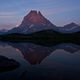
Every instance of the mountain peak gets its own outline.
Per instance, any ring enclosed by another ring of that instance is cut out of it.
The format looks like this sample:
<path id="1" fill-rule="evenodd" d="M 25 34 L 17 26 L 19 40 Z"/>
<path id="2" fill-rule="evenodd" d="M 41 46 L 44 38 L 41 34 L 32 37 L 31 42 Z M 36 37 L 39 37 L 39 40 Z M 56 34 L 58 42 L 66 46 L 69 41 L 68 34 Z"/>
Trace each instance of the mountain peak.
<path id="1" fill-rule="evenodd" d="M 40 11 L 33 10 L 32 9 L 28 15 L 33 14 L 38 15 L 42 15 Z"/>
<path id="2" fill-rule="evenodd" d="M 76 24 L 77 23 L 71 22 L 71 23 L 64 26 L 65 27 L 69 27 L 67 26 L 71 27 L 80 26 Z"/>
<path id="3" fill-rule="evenodd" d="M 31 10 L 28 15 L 37 15 L 37 11 L 35 10 Z"/>
<path id="4" fill-rule="evenodd" d="M 34 25 L 47 25 L 45 26 L 50 25 L 52 26 L 52 23 L 44 17 L 40 11 L 32 10 L 28 13 L 29 14 L 25 16 L 20 26 L 29 26 L 33 24 Z"/>
<path id="5" fill-rule="evenodd" d="M 16 28 L 14 28 L 8 32 L 19 33 L 28 33 L 40 31 L 50 29 L 54 29 L 52 28 L 56 29 L 56 26 L 52 24 L 49 20 L 46 19 L 40 11 L 32 10 L 23 18 L 23 19 L 21 24 Z"/>

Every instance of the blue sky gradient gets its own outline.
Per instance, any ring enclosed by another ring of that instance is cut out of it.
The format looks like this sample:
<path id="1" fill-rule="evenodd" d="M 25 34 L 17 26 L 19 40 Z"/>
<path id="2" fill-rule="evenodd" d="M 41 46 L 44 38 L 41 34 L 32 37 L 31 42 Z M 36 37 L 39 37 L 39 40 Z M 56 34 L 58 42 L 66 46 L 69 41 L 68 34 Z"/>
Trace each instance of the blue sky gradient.
<path id="1" fill-rule="evenodd" d="M 20 24 L 24 16 L 28 14 L 30 10 L 36 10 L 41 11 L 43 15 L 47 18 L 54 24 L 58 26 L 64 26 L 62 25 L 67 24 L 71 22 L 75 22 L 79 24 L 80 24 L 80 0 L 0 0 L 0 29 L 6 28 L 4 29 L 10 29 Z"/>

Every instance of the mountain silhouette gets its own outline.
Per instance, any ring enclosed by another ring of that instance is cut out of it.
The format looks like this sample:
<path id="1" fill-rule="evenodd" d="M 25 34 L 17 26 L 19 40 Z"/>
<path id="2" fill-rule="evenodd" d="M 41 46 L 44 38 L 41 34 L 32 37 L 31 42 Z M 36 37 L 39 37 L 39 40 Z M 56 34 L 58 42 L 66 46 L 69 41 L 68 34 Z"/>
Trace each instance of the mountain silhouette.
<path id="1" fill-rule="evenodd" d="M 73 22 L 69 24 L 62 26 L 64 27 L 59 27 L 51 23 L 48 19 L 44 17 L 42 13 L 40 11 L 32 10 L 23 18 L 23 19 L 21 23 L 18 27 L 14 27 L 13 29 L 9 30 L 6 32 L 4 33 L 7 34 L 16 33 L 20 33 L 25 34 L 32 33 L 44 30 L 51 30 L 63 33 L 70 33 L 79 32 L 80 30 L 80 25 L 77 24 Z"/>
<path id="2" fill-rule="evenodd" d="M 57 27 L 49 21 L 49 20 L 44 17 L 40 11 L 36 12 L 38 11 L 32 10 L 31 10 L 28 15 L 26 15 L 22 21 L 22 22 L 19 26 L 12 29 L 7 32 L 10 33 L 30 33 L 39 31 L 44 30 L 50 29 L 54 29 Z"/>
<path id="3" fill-rule="evenodd" d="M 63 33 L 71 33 L 80 32 L 80 26 L 77 24 L 73 22 L 68 24 L 67 24 L 62 27 L 58 27 L 57 31 Z"/>
<path id="4" fill-rule="evenodd" d="M 3 34 L 7 32 L 9 30 L 3 29 L 1 31 L 0 29 L 0 34 Z"/>
<path id="5" fill-rule="evenodd" d="M 66 27 L 70 27 L 68 28 L 77 26 L 79 25 L 73 22 L 71 23 L 63 26 Z"/>
<path id="6" fill-rule="evenodd" d="M 53 26 L 51 22 L 44 17 L 40 11 L 39 12 L 32 10 L 31 10 L 29 14 L 25 16 L 20 26 L 18 27 L 24 27 L 25 25 L 25 28 L 28 24 L 29 28 L 32 24 L 35 25 L 41 25 L 45 26 L 43 25 L 49 26 Z"/>

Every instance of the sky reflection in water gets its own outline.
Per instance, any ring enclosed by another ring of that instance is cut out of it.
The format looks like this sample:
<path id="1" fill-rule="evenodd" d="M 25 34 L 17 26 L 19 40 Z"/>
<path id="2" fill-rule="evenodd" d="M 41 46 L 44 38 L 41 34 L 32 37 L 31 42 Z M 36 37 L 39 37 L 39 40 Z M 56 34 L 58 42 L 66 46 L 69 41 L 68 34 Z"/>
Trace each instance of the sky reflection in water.
<path id="1" fill-rule="evenodd" d="M 33 78 L 39 80 L 54 80 L 52 79 L 59 80 L 70 80 L 68 79 L 73 80 L 71 79 L 75 80 L 79 80 L 80 79 L 79 74 L 80 76 L 80 47 L 79 45 L 68 43 L 70 44 L 65 44 L 65 43 L 54 46 L 54 44 L 52 47 L 37 45 L 30 43 L 2 43 L 1 41 L 0 46 L 0 55 L 4 56 L 10 59 L 13 59 L 21 64 L 20 65 L 17 69 L 11 71 L 0 72 L 0 79 L 6 80 L 10 80 L 12 79 L 16 80 L 21 79 L 19 80 L 24 80 L 29 79 L 27 80 L 32 80 Z"/>

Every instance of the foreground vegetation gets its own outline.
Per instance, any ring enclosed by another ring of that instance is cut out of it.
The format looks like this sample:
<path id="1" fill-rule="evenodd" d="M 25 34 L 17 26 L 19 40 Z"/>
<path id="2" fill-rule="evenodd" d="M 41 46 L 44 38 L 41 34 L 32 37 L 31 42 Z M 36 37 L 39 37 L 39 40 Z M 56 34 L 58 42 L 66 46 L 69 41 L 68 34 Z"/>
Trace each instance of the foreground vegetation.
<path id="1" fill-rule="evenodd" d="M 17 42 L 26 41 L 31 42 L 44 44 L 49 43 L 50 44 L 63 43 L 63 42 L 66 43 L 70 43 L 68 42 L 75 43 L 79 44 L 80 42 L 80 32 L 75 33 L 67 34 L 60 33 L 52 30 L 45 30 L 43 31 L 37 32 L 30 34 L 20 34 L 16 33 L 12 34 L 0 35 L 0 40 L 5 41 L 10 41 L 15 42 L 13 41 Z"/>

